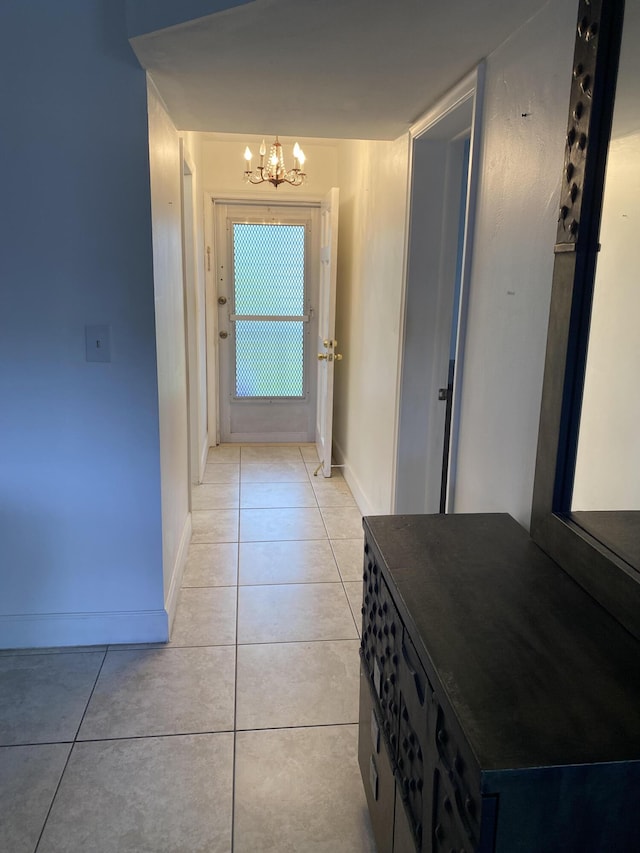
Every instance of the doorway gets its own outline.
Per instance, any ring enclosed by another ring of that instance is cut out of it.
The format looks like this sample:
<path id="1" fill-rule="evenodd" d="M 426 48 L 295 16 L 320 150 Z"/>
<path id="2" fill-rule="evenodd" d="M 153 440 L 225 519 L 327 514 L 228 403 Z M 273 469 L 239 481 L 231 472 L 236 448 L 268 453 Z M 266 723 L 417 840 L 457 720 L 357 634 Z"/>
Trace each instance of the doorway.
<path id="1" fill-rule="evenodd" d="M 483 70 L 481 66 L 462 82 L 420 122 L 411 129 L 410 191 L 404 326 L 396 466 L 395 511 L 401 513 L 454 512 L 457 437 L 460 414 L 459 400 L 463 367 L 466 309 L 470 268 L 477 167 L 480 107 Z"/>
<path id="2" fill-rule="evenodd" d="M 215 230 L 217 325 L 218 341 L 220 437 L 221 442 L 308 442 L 314 440 L 315 430 L 317 377 L 313 355 L 317 332 L 318 260 L 318 206 L 307 206 L 216 203 Z"/>

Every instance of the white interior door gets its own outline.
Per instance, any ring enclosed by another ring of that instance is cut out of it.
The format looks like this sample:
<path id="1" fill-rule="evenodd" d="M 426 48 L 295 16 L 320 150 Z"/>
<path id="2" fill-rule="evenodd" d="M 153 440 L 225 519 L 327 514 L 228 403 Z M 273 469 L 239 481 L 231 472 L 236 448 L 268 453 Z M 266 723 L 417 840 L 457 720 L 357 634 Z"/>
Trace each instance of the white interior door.
<path id="1" fill-rule="evenodd" d="M 333 404 L 333 391 L 335 362 L 343 357 L 336 352 L 337 342 L 335 338 L 335 319 L 337 264 L 338 210 L 339 198 L 339 189 L 332 188 L 321 204 L 319 304 L 318 321 L 318 341 L 317 354 L 318 362 L 316 420 L 316 445 L 324 477 L 331 477 L 331 469 Z"/>

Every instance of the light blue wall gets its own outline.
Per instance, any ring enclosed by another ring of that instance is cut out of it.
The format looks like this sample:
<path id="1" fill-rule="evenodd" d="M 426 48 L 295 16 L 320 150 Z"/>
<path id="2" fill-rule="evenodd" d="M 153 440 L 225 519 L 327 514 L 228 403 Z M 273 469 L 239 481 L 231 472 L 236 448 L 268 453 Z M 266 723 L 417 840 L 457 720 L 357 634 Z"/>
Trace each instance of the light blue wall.
<path id="1" fill-rule="evenodd" d="M 184 23 L 202 17 L 248 3 L 255 0 L 126 0 L 127 12 L 128 36 L 132 38 L 155 31 Z"/>
<path id="2" fill-rule="evenodd" d="M 0 230 L 0 646 L 160 639 L 167 626 L 163 605 L 158 413 L 145 74 L 127 44 L 124 0 L 4 0 L 0 8 L 0 158 L 3 224 Z M 110 324 L 113 361 L 106 364 L 85 362 L 84 324 Z"/>

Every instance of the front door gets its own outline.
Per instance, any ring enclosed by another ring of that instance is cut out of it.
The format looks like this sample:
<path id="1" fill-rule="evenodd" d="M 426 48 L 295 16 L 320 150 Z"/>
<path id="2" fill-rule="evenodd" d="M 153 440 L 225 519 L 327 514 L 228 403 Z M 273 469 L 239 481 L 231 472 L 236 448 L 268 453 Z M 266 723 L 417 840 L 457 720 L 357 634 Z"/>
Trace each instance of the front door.
<path id="1" fill-rule="evenodd" d="M 218 322 L 220 379 L 220 437 L 222 442 L 307 442 L 314 440 L 316 405 L 315 343 L 317 332 L 316 308 L 318 285 L 317 207 L 278 205 L 219 205 L 216 230 Z"/>

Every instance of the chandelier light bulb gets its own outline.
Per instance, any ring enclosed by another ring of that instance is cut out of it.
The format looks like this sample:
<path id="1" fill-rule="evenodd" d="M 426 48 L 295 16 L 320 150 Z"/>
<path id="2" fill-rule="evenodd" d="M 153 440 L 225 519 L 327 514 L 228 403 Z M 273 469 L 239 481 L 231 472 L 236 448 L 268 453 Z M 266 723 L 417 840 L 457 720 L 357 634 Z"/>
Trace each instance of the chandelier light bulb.
<path id="1" fill-rule="evenodd" d="M 246 146 L 244 154 L 244 158 L 247 162 L 249 164 L 252 158 L 252 154 L 248 146 Z"/>
<path id="2" fill-rule="evenodd" d="M 260 156 L 264 157 L 266 153 L 266 149 L 265 140 L 263 139 L 261 144 L 260 147 L 259 152 Z"/>

